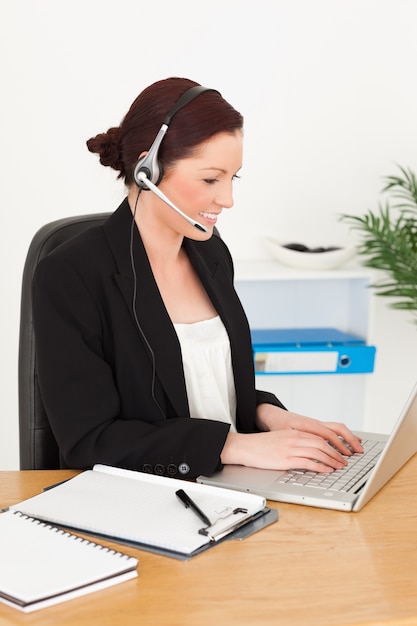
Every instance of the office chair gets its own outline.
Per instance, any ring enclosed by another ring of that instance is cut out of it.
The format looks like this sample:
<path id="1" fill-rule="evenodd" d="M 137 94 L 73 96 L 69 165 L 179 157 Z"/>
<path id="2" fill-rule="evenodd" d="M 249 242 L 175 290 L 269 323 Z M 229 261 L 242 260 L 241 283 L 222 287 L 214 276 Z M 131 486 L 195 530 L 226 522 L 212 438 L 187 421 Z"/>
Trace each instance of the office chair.
<path id="1" fill-rule="evenodd" d="M 51 430 L 43 404 L 38 384 L 36 369 L 36 355 L 33 326 L 31 289 L 34 271 L 39 261 L 57 246 L 73 236 L 93 226 L 101 225 L 110 214 L 105 213 L 78 216 L 60 219 L 44 225 L 34 236 L 29 247 L 22 276 L 21 308 L 19 343 L 18 378 L 19 412 L 20 463 L 20 470 L 39 469 L 56 469 L 60 467 L 58 446 Z"/>

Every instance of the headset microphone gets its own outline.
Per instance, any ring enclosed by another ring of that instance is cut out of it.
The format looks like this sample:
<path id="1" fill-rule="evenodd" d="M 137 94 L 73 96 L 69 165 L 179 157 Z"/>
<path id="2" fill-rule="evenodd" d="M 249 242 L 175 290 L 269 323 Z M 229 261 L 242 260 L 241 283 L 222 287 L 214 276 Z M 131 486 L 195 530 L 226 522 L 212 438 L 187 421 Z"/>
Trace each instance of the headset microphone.
<path id="1" fill-rule="evenodd" d="M 197 222 L 188 216 L 177 207 L 156 185 L 151 182 L 143 171 L 142 171 L 137 174 L 137 179 L 141 182 L 159 198 L 190 224 L 199 230 L 204 232 L 208 232 L 207 228 L 198 222 Z"/>

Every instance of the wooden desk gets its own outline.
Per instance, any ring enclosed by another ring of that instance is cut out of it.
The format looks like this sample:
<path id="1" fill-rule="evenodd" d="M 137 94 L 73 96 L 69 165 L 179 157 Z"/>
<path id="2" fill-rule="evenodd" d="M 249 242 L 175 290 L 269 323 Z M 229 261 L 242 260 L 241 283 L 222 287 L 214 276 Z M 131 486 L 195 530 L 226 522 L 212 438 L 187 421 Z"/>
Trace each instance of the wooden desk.
<path id="1" fill-rule="evenodd" d="M 30 614 L 23 614 L 0 603 L 0 625 L 17 624 L 50 626 L 128 626 L 134 624 L 158 626 L 261 626 L 268 625 L 299 626 L 372 625 L 409 626 L 417 624 L 417 454 L 360 513 L 343 513 L 293 505 L 274 503 L 280 513 L 280 522 L 241 542 L 230 540 L 187 562 L 183 562 L 114 544 L 107 544 L 139 557 L 139 577 L 115 587 Z M 40 492 L 43 487 L 75 474 L 68 471 L 28 471 L 24 472 L 0 472 L 0 507 L 4 507 Z"/>

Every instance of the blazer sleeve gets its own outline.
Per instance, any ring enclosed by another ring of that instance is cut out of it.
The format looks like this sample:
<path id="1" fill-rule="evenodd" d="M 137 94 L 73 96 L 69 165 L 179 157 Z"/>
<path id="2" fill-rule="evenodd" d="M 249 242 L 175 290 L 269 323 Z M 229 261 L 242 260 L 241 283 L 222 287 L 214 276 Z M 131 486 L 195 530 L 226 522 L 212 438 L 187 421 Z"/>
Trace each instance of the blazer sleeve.
<path id="1" fill-rule="evenodd" d="M 33 284 L 33 309 L 36 345 L 37 368 L 42 399 L 65 465 L 74 468 L 84 468 L 101 463 L 160 474 L 188 478 L 204 474 L 209 475 L 221 468 L 220 455 L 230 427 L 222 422 L 192 419 L 188 416 L 173 416 L 163 420 L 157 413 L 151 392 L 149 358 L 144 352 L 143 371 L 136 372 L 137 387 L 131 392 L 135 397 L 136 413 L 127 415 L 123 410 L 119 389 L 115 381 L 115 359 L 109 359 L 104 346 L 104 336 L 109 334 L 106 308 L 100 301 L 100 286 L 93 289 L 83 273 L 81 265 L 72 262 L 62 254 L 52 254 L 40 262 L 35 273 Z M 127 379 L 132 374 L 126 370 Z"/>
<path id="2" fill-rule="evenodd" d="M 285 406 L 281 402 L 273 393 L 265 391 L 260 390 L 256 390 L 256 407 L 264 403 L 273 405 L 283 409 L 287 410 Z"/>

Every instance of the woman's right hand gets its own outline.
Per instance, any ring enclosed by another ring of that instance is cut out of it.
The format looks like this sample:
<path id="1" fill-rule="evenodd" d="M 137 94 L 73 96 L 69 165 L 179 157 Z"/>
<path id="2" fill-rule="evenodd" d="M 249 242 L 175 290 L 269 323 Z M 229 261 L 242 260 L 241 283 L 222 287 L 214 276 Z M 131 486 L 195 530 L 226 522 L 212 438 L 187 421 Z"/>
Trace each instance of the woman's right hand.
<path id="1" fill-rule="evenodd" d="M 305 432 L 292 429 L 262 432 L 250 434 L 234 433 L 229 433 L 221 454 L 221 463 L 242 465 L 265 469 L 286 470 L 294 468 L 326 473 L 343 468 L 347 463 L 346 459 L 332 446 L 320 436 Z"/>

